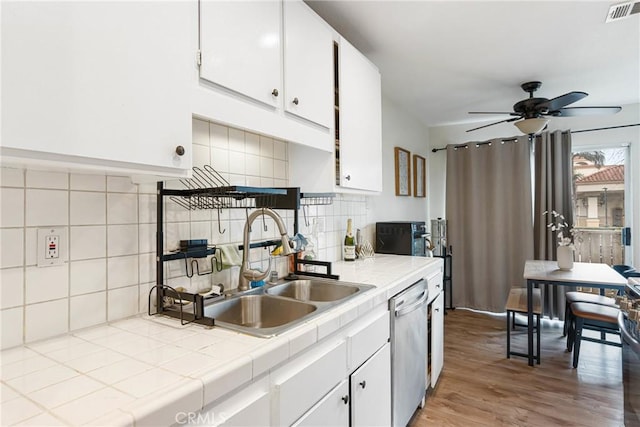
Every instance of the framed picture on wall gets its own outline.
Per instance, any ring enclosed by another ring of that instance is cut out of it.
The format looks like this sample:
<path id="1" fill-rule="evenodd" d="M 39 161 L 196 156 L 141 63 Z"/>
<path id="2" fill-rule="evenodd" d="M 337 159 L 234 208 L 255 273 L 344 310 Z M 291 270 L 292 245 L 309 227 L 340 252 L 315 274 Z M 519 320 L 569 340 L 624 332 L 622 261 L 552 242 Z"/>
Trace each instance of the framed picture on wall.
<path id="1" fill-rule="evenodd" d="M 411 168 L 410 159 L 410 152 L 399 147 L 394 147 L 395 161 L 395 192 L 397 196 L 411 196 L 411 181 L 410 172 Z"/>
<path id="2" fill-rule="evenodd" d="M 425 168 L 426 162 L 424 157 L 413 154 L 413 172 L 414 190 L 413 195 L 416 197 L 426 197 L 426 192 L 425 188 L 426 182 L 426 175 Z"/>

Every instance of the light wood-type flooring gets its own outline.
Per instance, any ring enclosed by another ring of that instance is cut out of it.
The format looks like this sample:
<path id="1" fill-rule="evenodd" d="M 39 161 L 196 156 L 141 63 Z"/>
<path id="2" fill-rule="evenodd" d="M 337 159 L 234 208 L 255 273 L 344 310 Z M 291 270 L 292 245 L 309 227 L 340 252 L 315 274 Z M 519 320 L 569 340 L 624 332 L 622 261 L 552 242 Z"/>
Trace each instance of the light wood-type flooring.
<path id="1" fill-rule="evenodd" d="M 558 322 L 544 322 L 542 329 L 542 364 L 529 367 L 525 358 L 518 357 L 506 358 L 506 320 L 504 316 L 496 316 L 460 309 L 447 312 L 445 319 L 445 363 L 437 388 L 428 396 L 425 408 L 416 412 L 410 424 L 411 427 L 435 426 L 580 426 L 606 427 L 623 425 L 623 398 L 620 348 L 583 341 L 578 369 L 572 369 L 572 354 L 565 351 L 566 342 Z M 512 344 L 519 350 L 526 351 L 526 329 L 520 327 Z"/>

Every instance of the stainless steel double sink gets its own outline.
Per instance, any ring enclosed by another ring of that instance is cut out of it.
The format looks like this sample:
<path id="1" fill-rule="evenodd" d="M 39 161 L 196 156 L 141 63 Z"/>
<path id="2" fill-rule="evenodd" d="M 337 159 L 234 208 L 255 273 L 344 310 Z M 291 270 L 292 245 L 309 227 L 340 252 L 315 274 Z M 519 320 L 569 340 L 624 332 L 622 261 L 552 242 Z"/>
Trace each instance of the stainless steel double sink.
<path id="1" fill-rule="evenodd" d="M 358 284 L 328 279 L 303 277 L 297 280 L 287 281 L 254 289 L 236 294 L 228 295 L 225 299 L 212 302 L 204 307 L 205 316 L 214 318 L 216 325 L 252 335 L 262 337 L 269 337 L 277 335 L 293 327 L 374 287 L 370 285 Z"/>

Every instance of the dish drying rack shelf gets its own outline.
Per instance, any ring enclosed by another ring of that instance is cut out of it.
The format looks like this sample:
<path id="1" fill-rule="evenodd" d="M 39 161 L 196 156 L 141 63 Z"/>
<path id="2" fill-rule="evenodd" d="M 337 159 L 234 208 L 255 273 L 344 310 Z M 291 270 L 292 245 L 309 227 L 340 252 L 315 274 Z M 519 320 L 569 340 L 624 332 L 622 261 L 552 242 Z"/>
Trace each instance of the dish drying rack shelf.
<path id="1" fill-rule="evenodd" d="M 257 187 L 232 185 L 219 173 L 208 164 L 201 167 L 193 167 L 192 178 L 180 180 L 183 189 L 165 189 L 163 181 L 157 182 L 157 198 L 156 267 L 157 273 L 156 284 L 149 292 L 149 315 L 164 314 L 181 319 L 182 325 L 193 322 L 213 327 L 214 319 L 204 316 L 204 303 L 209 297 L 178 290 L 164 284 L 164 275 L 163 262 L 184 259 L 187 277 L 194 276 L 194 262 L 198 275 L 212 274 L 217 269 L 212 257 L 211 270 L 200 273 L 195 258 L 205 258 L 216 253 L 216 244 L 196 249 L 184 248 L 164 254 L 164 237 L 163 233 L 164 215 L 164 197 L 168 198 L 183 208 L 189 210 L 218 210 L 218 224 L 220 224 L 220 210 L 225 209 L 257 209 L 264 208 L 288 210 L 294 210 L 294 225 L 293 236 L 299 232 L 298 210 L 302 208 L 306 224 L 308 206 L 333 204 L 334 193 L 301 193 L 300 188 L 294 187 L 279 188 L 273 187 Z M 279 239 L 251 243 L 249 248 L 271 247 L 282 243 Z M 320 276 L 338 278 L 331 274 L 331 263 L 320 261 L 314 261 L 315 265 L 327 266 L 327 275 L 315 274 Z M 156 312 L 152 313 L 151 305 L 152 293 L 156 290 Z M 294 271 L 298 272 L 299 263 L 295 262 Z M 189 259 L 191 259 L 191 274 L 189 275 Z M 244 250 L 243 244 L 239 244 L 239 250 Z M 178 305 L 167 301 L 179 301 Z"/>

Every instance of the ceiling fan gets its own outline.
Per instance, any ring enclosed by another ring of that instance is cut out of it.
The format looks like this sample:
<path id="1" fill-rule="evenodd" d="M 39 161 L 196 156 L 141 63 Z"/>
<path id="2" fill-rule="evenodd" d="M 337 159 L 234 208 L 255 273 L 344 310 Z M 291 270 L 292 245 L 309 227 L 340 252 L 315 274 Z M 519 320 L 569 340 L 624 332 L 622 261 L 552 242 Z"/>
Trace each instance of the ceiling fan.
<path id="1" fill-rule="evenodd" d="M 576 91 L 570 92 L 551 99 L 534 97 L 534 92 L 540 88 L 543 83 L 536 81 L 523 83 L 521 87 L 525 92 L 529 93 L 529 98 L 517 102 L 513 107 L 514 112 L 469 112 L 469 114 L 505 114 L 513 117 L 486 125 L 467 130 L 468 132 L 507 122 L 513 122 L 524 134 L 533 134 L 538 133 L 544 129 L 550 120 L 545 117 L 565 117 L 595 115 L 614 114 L 622 110 L 621 106 L 599 107 L 565 107 L 588 96 L 586 92 Z"/>

